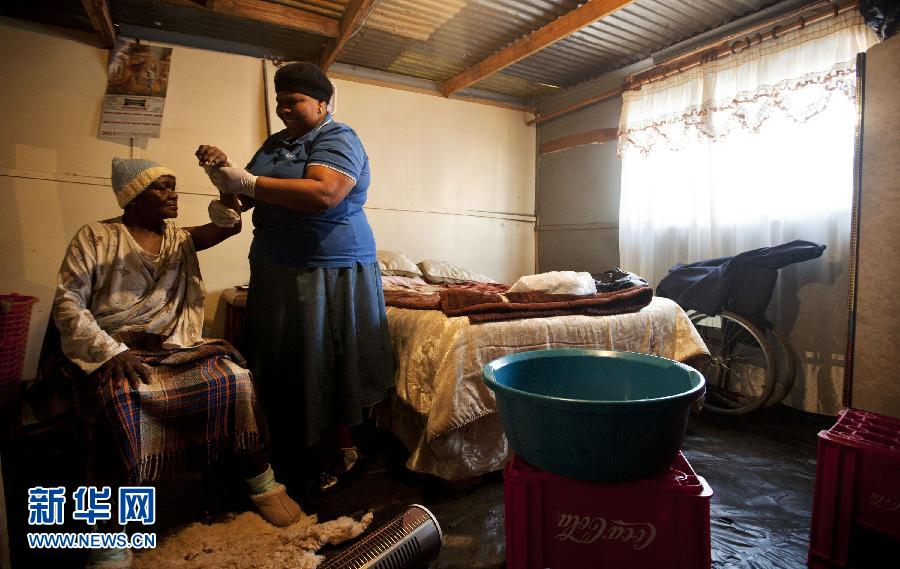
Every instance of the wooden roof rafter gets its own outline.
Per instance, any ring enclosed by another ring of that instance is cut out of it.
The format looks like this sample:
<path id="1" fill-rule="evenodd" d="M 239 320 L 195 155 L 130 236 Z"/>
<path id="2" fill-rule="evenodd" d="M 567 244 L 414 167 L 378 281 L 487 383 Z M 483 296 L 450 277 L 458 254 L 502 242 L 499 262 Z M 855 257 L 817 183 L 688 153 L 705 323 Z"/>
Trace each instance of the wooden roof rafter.
<path id="1" fill-rule="evenodd" d="M 615 11 L 628 5 L 635 0 L 589 0 L 589 1 L 497 52 L 471 67 L 459 73 L 441 84 L 440 91 L 444 96 L 448 96 L 509 66 L 524 58 L 553 44 Z"/>
<path id="2" fill-rule="evenodd" d="M 318 14 L 289 6 L 258 0 L 202 0 L 199 7 L 197 2 L 189 0 L 162 0 L 167 2 L 207 9 L 212 12 L 275 25 L 322 36 L 329 38 L 336 38 L 340 36 L 338 20 Z"/>
<path id="3" fill-rule="evenodd" d="M 327 70 L 335 60 L 351 37 L 358 32 L 371 12 L 375 4 L 375 0 L 352 0 L 348 6 L 341 20 L 339 27 L 339 36 L 329 41 L 324 50 L 320 58 L 319 65 L 323 71 Z"/>
<path id="4" fill-rule="evenodd" d="M 83 6 L 94 29 L 97 33 L 100 39 L 101 47 L 108 49 L 112 49 L 115 45 L 117 35 L 111 17 L 107 0 L 81 0 Z"/>

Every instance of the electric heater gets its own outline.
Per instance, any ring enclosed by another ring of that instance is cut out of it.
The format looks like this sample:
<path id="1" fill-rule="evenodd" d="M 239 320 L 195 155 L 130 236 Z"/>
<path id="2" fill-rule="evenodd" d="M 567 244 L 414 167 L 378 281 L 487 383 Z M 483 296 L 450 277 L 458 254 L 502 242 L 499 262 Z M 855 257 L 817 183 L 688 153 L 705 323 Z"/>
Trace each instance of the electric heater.
<path id="1" fill-rule="evenodd" d="M 438 556 L 442 542 L 441 530 L 436 518 L 427 508 L 413 504 L 403 513 L 348 548 L 340 554 L 322 564 L 319 569 L 421 569 Z"/>

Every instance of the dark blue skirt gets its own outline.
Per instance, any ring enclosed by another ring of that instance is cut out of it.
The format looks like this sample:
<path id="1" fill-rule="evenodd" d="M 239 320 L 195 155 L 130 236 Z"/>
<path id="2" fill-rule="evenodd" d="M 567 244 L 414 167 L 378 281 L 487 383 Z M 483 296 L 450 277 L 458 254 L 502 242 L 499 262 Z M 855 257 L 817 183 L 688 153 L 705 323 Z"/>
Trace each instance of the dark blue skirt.
<path id="1" fill-rule="evenodd" d="M 390 342 L 379 267 L 377 263 L 341 268 L 290 267 L 263 261 L 251 261 L 251 277 L 247 301 L 244 346 L 260 402 L 267 417 L 270 435 L 276 452 L 289 452 L 291 447 L 312 445 L 319 440 L 324 429 L 338 425 L 354 426 L 362 423 L 364 408 L 383 400 L 393 387 L 395 366 Z"/>

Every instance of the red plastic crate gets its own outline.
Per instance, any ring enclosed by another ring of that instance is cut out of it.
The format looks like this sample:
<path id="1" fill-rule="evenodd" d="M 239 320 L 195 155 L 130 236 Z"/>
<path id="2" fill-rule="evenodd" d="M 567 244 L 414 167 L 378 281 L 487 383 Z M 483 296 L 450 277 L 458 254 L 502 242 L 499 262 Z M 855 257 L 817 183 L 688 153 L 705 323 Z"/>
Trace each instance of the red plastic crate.
<path id="1" fill-rule="evenodd" d="M 653 478 L 625 483 L 587 482 L 563 477 L 537 469 L 514 454 L 507 464 L 504 473 L 505 497 L 505 523 L 507 567 L 511 569 L 583 569 L 603 567 L 635 569 L 709 569 L 711 564 L 710 519 L 710 498 L 713 492 L 704 479 L 696 475 L 681 452 L 665 473 Z"/>
<path id="2" fill-rule="evenodd" d="M 816 475 L 811 527 L 808 565 L 814 568 L 854 567 L 853 536 L 862 531 L 873 531 L 887 538 L 895 552 L 900 535 L 900 419 L 854 409 L 848 409 L 841 412 L 835 425 L 819 434 Z"/>

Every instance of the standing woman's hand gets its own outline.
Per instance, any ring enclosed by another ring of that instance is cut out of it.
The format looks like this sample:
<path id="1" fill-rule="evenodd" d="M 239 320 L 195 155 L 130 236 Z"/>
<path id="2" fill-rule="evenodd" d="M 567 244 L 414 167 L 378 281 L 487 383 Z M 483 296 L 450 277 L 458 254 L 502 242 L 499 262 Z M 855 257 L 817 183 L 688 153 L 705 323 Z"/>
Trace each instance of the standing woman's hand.
<path id="1" fill-rule="evenodd" d="M 201 167 L 209 167 L 230 166 L 234 165 L 229 160 L 226 154 L 220 149 L 214 146 L 208 145 L 201 145 L 195 153 L 196 156 Z"/>
<path id="2" fill-rule="evenodd" d="M 222 194 L 240 194 L 252 197 L 255 195 L 255 186 L 258 176 L 254 175 L 242 168 L 224 166 L 208 169 L 208 175 L 211 181 Z"/>

